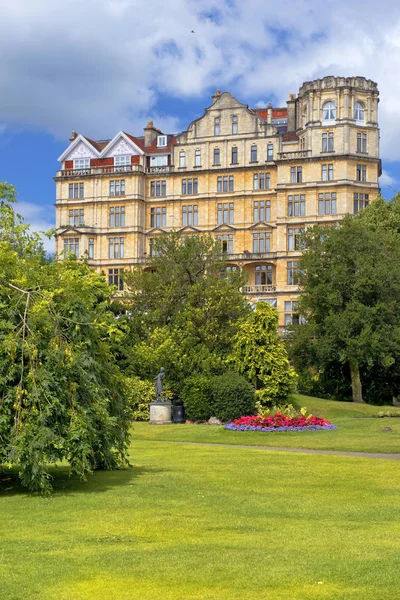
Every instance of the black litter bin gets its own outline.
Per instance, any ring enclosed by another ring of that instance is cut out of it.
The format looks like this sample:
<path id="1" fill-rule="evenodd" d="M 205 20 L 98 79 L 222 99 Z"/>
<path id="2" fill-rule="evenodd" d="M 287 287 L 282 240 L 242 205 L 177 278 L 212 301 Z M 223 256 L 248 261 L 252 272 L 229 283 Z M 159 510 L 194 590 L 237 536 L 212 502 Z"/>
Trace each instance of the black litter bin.
<path id="1" fill-rule="evenodd" d="M 184 424 L 185 422 L 185 415 L 183 401 L 180 399 L 174 399 L 173 402 L 173 423 L 180 424 Z"/>

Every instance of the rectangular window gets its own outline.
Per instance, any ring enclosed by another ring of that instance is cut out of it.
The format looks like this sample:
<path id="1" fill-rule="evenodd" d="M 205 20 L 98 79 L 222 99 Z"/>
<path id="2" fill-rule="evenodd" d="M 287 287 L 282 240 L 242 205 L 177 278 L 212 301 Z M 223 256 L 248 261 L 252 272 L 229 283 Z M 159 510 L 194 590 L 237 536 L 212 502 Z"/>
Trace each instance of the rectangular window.
<path id="1" fill-rule="evenodd" d="M 318 216 L 329 215 L 337 215 L 337 210 L 336 193 L 319 193 L 318 196 Z"/>
<path id="2" fill-rule="evenodd" d="M 273 144 L 268 144 L 267 147 L 267 161 L 272 161 L 273 159 L 274 153 L 273 148 Z"/>
<path id="3" fill-rule="evenodd" d="M 69 211 L 69 225 L 72 226 L 79 226 L 84 224 L 84 209 L 72 209 L 70 210 Z"/>
<path id="4" fill-rule="evenodd" d="M 124 258 L 124 237 L 111 237 L 113 238 L 109 238 L 109 258 L 112 259 Z"/>
<path id="5" fill-rule="evenodd" d="M 366 182 L 367 180 L 367 169 L 366 165 L 357 165 L 356 170 L 356 177 L 357 181 Z"/>
<path id="6" fill-rule="evenodd" d="M 226 253 L 231 254 L 233 253 L 233 234 L 227 234 L 223 235 L 217 235 L 217 240 L 221 241 L 222 245 L 222 251 Z"/>
<path id="7" fill-rule="evenodd" d="M 218 148 L 214 148 L 213 159 L 214 160 L 213 165 L 220 165 L 220 149 Z"/>
<path id="8" fill-rule="evenodd" d="M 118 206 L 116 207 L 110 207 L 109 220 L 109 227 L 121 227 L 125 226 L 125 206 Z"/>
<path id="9" fill-rule="evenodd" d="M 219 176 L 217 179 L 217 192 L 233 192 L 234 190 L 234 176 L 222 176 L 224 177 Z"/>
<path id="10" fill-rule="evenodd" d="M 80 182 L 78 183 L 73 183 L 69 184 L 69 199 L 83 198 L 84 196 L 84 183 Z"/>
<path id="11" fill-rule="evenodd" d="M 253 253 L 259 253 L 270 252 L 270 232 L 258 232 L 253 234 Z"/>
<path id="12" fill-rule="evenodd" d="M 117 166 L 127 166 L 131 165 L 131 155 L 120 155 L 114 157 L 114 165 Z"/>
<path id="13" fill-rule="evenodd" d="M 322 136 L 322 152 L 333 152 L 334 150 L 334 134 L 333 132 L 329 132 L 327 133 L 323 133 Z"/>
<path id="14" fill-rule="evenodd" d="M 238 149 L 237 147 L 233 147 L 231 153 L 231 163 L 234 164 L 238 164 Z"/>
<path id="15" fill-rule="evenodd" d="M 108 285 L 110 286 L 115 285 L 120 292 L 124 289 L 124 283 L 122 278 L 121 275 L 123 273 L 123 269 L 113 268 L 112 269 L 108 269 Z"/>
<path id="16" fill-rule="evenodd" d="M 358 214 L 358 212 L 367 206 L 368 206 L 369 202 L 369 194 L 358 193 L 354 193 L 354 214 Z"/>
<path id="17" fill-rule="evenodd" d="M 183 179 L 182 182 L 182 195 L 188 195 L 197 194 L 198 192 L 198 178 L 193 178 L 195 179 Z"/>
<path id="18" fill-rule="evenodd" d="M 199 167 L 197 166 L 201 166 L 201 152 L 200 150 L 196 150 L 195 153 L 195 162 L 194 166 Z"/>
<path id="19" fill-rule="evenodd" d="M 329 167 L 325 164 L 321 165 L 321 180 L 323 181 L 327 181 L 328 179 L 328 172 L 327 167 Z"/>
<path id="20" fill-rule="evenodd" d="M 64 238 L 64 253 L 69 252 L 70 252 L 76 255 L 75 256 L 79 257 L 80 253 L 79 252 L 79 238 Z"/>
<path id="21" fill-rule="evenodd" d="M 237 115 L 233 115 L 232 118 L 232 134 L 237 134 L 238 132 L 238 117 Z"/>
<path id="22" fill-rule="evenodd" d="M 167 136 L 163 135 L 159 135 L 157 138 L 157 146 L 160 147 L 165 147 L 167 144 Z"/>
<path id="23" fill-rule="evenodd" d="M 298 273 L 298 261 L 288 261 L 287 264 L 287 285 L 298 285 L 299 280 Z"/>
<path id="24" fill-rule="evenodd" d="M 329 164 L 328 167 L 328 180 L 331 181 L 332 181 L 334 177 L 333 176 L 333 164 Z"/>
<path id="25" fill-rule="evenodd" d="M 166 207 L 152 207 L 151 210 L 151 219 L 150 226 L 153 227 L 165 227 L 166 225 Z"/>
<path id="26" fill-rule="evenodd" d="M 288 326 L 294 324 L 298 325 L 300 322 L 298 311 L 298 301 L 284 301 L 284 308 L 285 311 L 284 316 L 284 322 L 285 326 Z"/>
<path id="27" fill-rule="evenodd" d="M 234 223 L 234 203 L 218 203 L 217 206 L 217 218 L 218 224 L 230 224 Z"/>
<path id="28" fill-rule="evenodd" d="M 150 194 L 153 198 L 154 197 L 166 196 L 166 180 L 158 180 L 156 181 L 152 181 L 150 187 Z"/>
<path id="29" fill-rule="evenodd" d="M 256 145 L 252 145 L 251 147 L 250 162 L 257 162 L 257 147 Z"/>
<path id="30" fill-rule="evenodd" d="M 214 134 L 215 136 L 219 136 L 220 134 L 220 118 L 218 117 L 217 116 L 214 120 Z"/>
<path id="31" fill-rule="evenodd" d="M 289 251 L 294 251 L 301 250 L 302 248 L 301 239 L 301 235 L 304 230 L 305 229 L 299 228 L 288 228 L 287 241 L 288 252 Z"/>
<path id="32" fill-rule="evenodd" d="M 84 158 L 80 159 L 74 159 L 74 169 L 89 169 L 90 167 L 90 158 Z"/>
<path id="33" fill-rule="evenodd" d="M 288 216 L 291 217 L 305 216 L 305 195 L 288 195 Z"/>
<path id="34" fill-rule="evenodd" d="M 302 181 L 302 167 L 291 167 L 291 183 L 301 183 Z"/>
<path id="35" fill-rule="evenodd" d="M 255 201 L 253 204 L 253 221 L 256 223 L 260 221 L 267 222 L 271 221 L 270 208 L 271 204 L 269 200 L 262 200 L 260 201 Z"/>
<path id="36" fill-rule="evenodd" d="M 125 195 L 125 180 L 111 180 L 109 183 L 109 195 L 112 196 L 118 196 Z"/>
<path id="37" fill-rule="evenodd" d="M 182 205 L 182 226 L 198 226 L 198 205 Z"/>
<path id="38" fill-rule="evenodd" d="M 93 259 L 94 257 L 94 245 L 95 241 L 94 238 L 89 238 L 88 245 L 88 257 L 89 259 Z"/>
<path id="39" fill-rule="evenodd" d="M 359 133 L 361 132 L 357 133 L 357 152 L 367 153 L 367 134 L 365 133 Z"/>
<path id="40" fill-rule="evenodd" d="M 184 151 L 183 151 L 179 153 L 179 167 L 182 168 L 186 167 L 186 156 Z"/>

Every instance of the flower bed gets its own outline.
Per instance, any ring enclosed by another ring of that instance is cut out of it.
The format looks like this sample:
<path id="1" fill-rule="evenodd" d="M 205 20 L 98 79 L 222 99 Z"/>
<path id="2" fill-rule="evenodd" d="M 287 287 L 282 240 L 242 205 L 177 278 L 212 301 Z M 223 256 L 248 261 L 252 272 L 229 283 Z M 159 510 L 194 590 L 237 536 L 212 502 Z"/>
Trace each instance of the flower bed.
<path id="1" fill-rule="evenodd" d="M 225 426 L 225 429 L 240 431 L 261 431 L 265 432 L 284 431 L 299 431 L 322 430 L 330 430 L 338 428 L 325 419 L 314 416 L 305 417 L 304 415 L 292 417 L 277 412 L 275 415 L 266 417 L 256 416 L 246 416 L 235 420 Z"/>

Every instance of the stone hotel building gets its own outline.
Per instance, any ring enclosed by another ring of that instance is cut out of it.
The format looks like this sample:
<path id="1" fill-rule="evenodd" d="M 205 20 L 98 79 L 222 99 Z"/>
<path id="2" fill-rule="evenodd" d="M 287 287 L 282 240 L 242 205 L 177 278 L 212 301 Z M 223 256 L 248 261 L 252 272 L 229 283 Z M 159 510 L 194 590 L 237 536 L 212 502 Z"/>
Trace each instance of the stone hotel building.
<path id="1" fill-rule="evenodd" d="M 225 271 L 241 269 L 247 274 L 246 293 L 253 302 L 267 301 L 278 308 L 281 327 L 297 319 L 299 233 L 315 223 L 332 226 L 346 213 L 356 213 L 376 197 L 379 191 L 378 178 L 380 174 L 377 84 L 362 77 L 328 77 L 304 83 L 297 94 L 291 94 L 286 107 L 249 108 L 227 92 L 216 92 L 209 107 L 179 135 L 159 131 L 149 120 L 142 137 L 120 131 L 110 140 L 92 140 L 82 134 L 73 133 L 68 147 L 60 157 L 61 167 L 56 176 L 56 200 L 57 252 L 61 257 L 66 249 L 79 256 L 86 255 L 91 266 L 122 290 L 121 272 L 135 264 L 144 264 L 152 253 L 154 239 L 166 232 L 178 231 L 184 236 L 208 233 L 221 240 L 226 259 Z"/>

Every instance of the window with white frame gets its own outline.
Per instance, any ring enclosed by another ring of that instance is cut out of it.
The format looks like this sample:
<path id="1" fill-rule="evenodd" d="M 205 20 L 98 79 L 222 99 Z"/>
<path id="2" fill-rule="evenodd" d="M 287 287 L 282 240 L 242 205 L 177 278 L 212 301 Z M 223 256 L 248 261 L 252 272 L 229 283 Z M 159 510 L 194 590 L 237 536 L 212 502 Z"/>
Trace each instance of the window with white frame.
<path id="1" fill-rule="evenodd" d="M 234 203 L 217 203 L 217 220 L 218 224 L 234 224 Z"/>
<path id="2" fill-rule="evenodd" d="M 237 115 L 233 115 L 232 118 L 232 134 L 237 134 L 238 132 L 238 117 Z"/>
<path id="3" fill-rule="evenodd" d="M 220 134 L 220 118 L 218 117 L 217 116 L 214 120 L 214 134 L 215 136 L 219 136 Z"/>
<path id="4" fill-rule="evenodd" d="M 322 164 L 321 167 L 321 177 L 322 181 L 329 181 L 333 180 L 333 164 Z"/>
<path id="5" fill-rule="evenodd" d="M 337 215 L 337 202 L 336 193 L 327 192 L 329 193 L 318 193 L 318 216 L 329 215 Z"/>
<path id="6" fill-rule="evenodd" d="M 367 134 L 365 133 L 358 132 L 357 135 L 357 152 L 366 153 L 367 153 Z"/>
<path id="7" fill-rule="evenodd" d="M 150 159 L 150 166 L 153 167 L 161 167 L 168 166 L 168 155 L 159 155 L 155 156 L 151 156 Z"/>
<path id="8" fill-rule="evenodd" d="M 260 221 L 267 222 L 271 220 L 271 204 L 270 200 L 262 200 L 258 201 L 253 201 L 253 221 L 256 223 Z"/>
<path id="9" fill-rule="evenodd" d="M 182 168 L 186 167 L 186 155 L 184 151 L 181 151 L 179 154 L 179 167 Z"/>
<path id="10" fill-rule="evenodd" d="M 69 225 L 72 226 L 79 226 L 84 224 L 84 209 L 70 209 L 69 212 Z"/>
<path id="11" fill-rule="evenodd" d="M 161 135 L 157 136 L 157 146 L 159 147 L 163 147 L 167 146 L 167 136 L 165 135 Z"/>
<path id="12" fill-rule="evenodd" d="M 273 272 L 272 265 L 255 265 L 255 285 L 272 285 L 273 281 Z"/>
<path id="13" fill-rule="evenodd" d="M 74 169 L 89 169 L 90 167 L 90 158 L 82 158 L 78 159 L 74 159 Z"/>
<path id="14" fill-rule="evenodd" d="M 357 101 L 354 105 L 354 118 L 358 124 L 364 123 L 365 119 L 365 112 L 364 105 L 360 102 Z"/>
<path id="15" fill-rule="evenodd" d="M 120 292 L 124 289 L 124 282 L 122 277 L 121 276 L 123 272 L 123 269 L 113 268 L 109 269 L 108 270 L 108 285 L 110 286 L 115 285 Z"/>
<path id="16" fill-rule="evenodd" d="M 64 253 L 72 253 L 76 256 L 78 257 L 80 256 L 79 247 L 79 238 L 77 237 L 71 237 L 67 238 L 64 238 Z"/>
<path id="17" fill-rule="evenodd" d="M 221 242 L 222 247 L 222 251 L 225 253 L 232 254 L 233 252 L 233 234 L 224 234 L 220 235 L 217 235 L 217 239 Z"/>
<path id="18" fill-rule="evenodd" d="M 357 166 L 356 164 L 356 180 L 362 182 L 366 182 L 367 180 L 367 169 L 366 165 L 362 165 L 358 164 Z"/>
<path id="19" fill-rule="evenodd" d="M 217 179 L 217 192 L 233 192 L 234 190 L 234 176 L 219 176 Z"/>
<path id="20" fill-rule="evenodd" d="M 113 238 L 109 238 L 109 259 L 113 259 L 124 258 L 124 237 L 111 237 Z"/>
<path id="21" fill-rule="evenodd" d="M 125 180 L 111 180 L 109 183 L 109 195 L 112 196 L 120 196 L 125 195 Z"/>
<path id="22" fill-rule="evenodd" d="M 354 193 L 354 214 L 358 214 L 358 212 L 368 206 L 369 202 L 369 194 L 359 193 Z"/>
<path id="23" fill-rule="evenodd" d="M 336 105 L 333 101 L 328 101 L 323 104 L 322 109 L 322 119 L 323 123 L 327 122 L 331 122 L 336 120 Z"/>
<path id="24" fill-rule="evenodd" d="M 70 183 L 69 186 L 69 199 L 82 198 L 84 197 L 84 183 L 78 182 L 80 183 Z"/>
<path id="25" fill-rule="evenodd" d="M 117 166 L 126 166 L 131 164 L 131 155 L 118 155 L 114 157 L 114 165 Z"/>
<path id="26" fill-rule="evenodd" d="M 305 216 L 305 204 L 306 202 L 305 195 L 301 195 L 295 194 L 297 195 L 288 195 L 288 216 L 291 217 Z"/>
<path id="27" fill-rule="evenodd" d="M 201 152 L 198 148 L 195 152 L 195 161 L 194 166 L 198 167 L 201 166 Z"/>
<path id="28" fill-rule="evenodd" d="M 182 205 L 182 226 L 198 226 L 198 205 Z"/>
<path id="29" fill-rule="evenodd" d="M 153 227 L 165 227 L 166 225 L 166 207 L 152 207 L 151 209 L 150 222 L 150 226 Z"/>
<path id="30" fill-rule="evenodd" d="M 109 227 L 112 228 L 117 227 L 121 227 L 125 226 L 125 206 L 116 206 L 114 207 L 110 207 L 109 212 Z"/>
<path id="31" fill-rule="evenodd" d="M 334 133 L 332 132 L 322 133 L 322 152 L 333 152 L 334 150 Z"/>
<path id="32" fill-rule="evenodd" d="M 253 252 L 256 253 L 270 252 L 270 232 L 254 232 L 253 235 Z"/>

